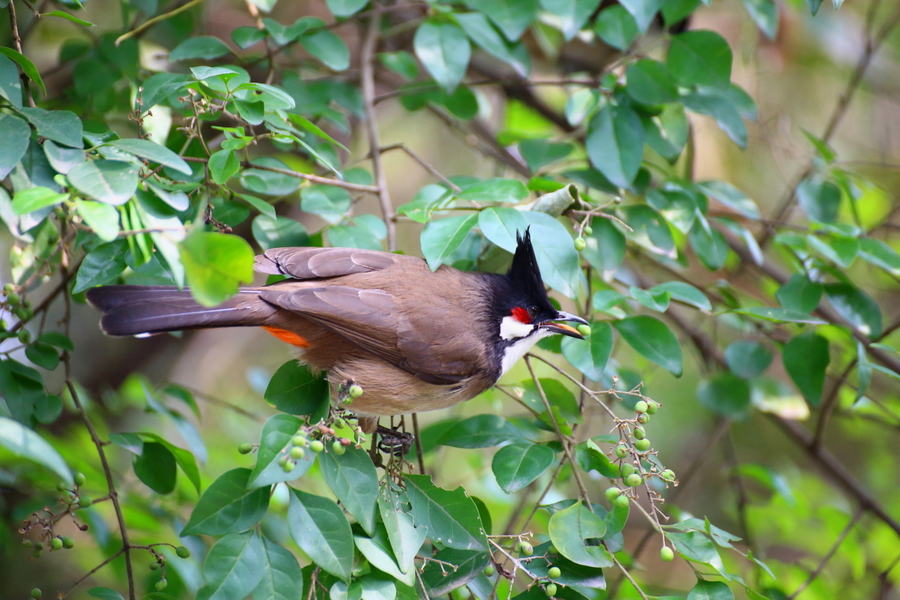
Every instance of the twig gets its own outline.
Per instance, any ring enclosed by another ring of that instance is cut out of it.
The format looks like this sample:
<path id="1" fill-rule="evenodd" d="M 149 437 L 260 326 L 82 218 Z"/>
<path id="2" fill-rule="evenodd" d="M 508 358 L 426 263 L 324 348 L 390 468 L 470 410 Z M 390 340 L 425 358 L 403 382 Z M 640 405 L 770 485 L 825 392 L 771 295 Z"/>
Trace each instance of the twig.
<path id="1" fill-rule="evenodd" d="M 271 167 L 252 163 L 248 161 L 242 161 L 241 166 L 245 168 L 249 168 L 272 172 L 310 181 L 314 183 L 338 187 L 353 191 L 363 192 L 377 194 L 379 189 L 374 186 L 363 185 L 351 183 L 319 176 L 276 167 Z M 189 162 L 208 163 L 208 159 L 193 157 L 182 157 L 185 161 Z"/>
<path id="2" fill-rule="evenodd" d="M 170 18 L 187 10 L 198 4 L 202 3 L 205 0 L 191 0 L 183 5 L 174 9 L 170 12 L 155 16 L 134 29 L 118 37 L 115 41 L 115 45 L 118 46 L 124 41 L 140 34 L 147 29 L 157 23 Z"/>
<path id="3" fill-rule="evenodd" d="M 63 598 L 73 591 L 76 587 L 102 568 L 120 556 L 125 550 L 124 546 L 110 556 L 73 583 L 68 590 L 59 594 L 58 598 Z"/>
<path id="4" fill-rule="evenodd" d="M 361 56 L 361 69 L 363 98 L 372 164 L 383 218 L 387 228 L 387 236 L 388 248 L 392 252 L 397 250 L 396 228 L 393 218 L 393 209 L 381 157 L 377 120 L 374 103 L 375 95 L 374 70 L 375 51 L 378 39 L 381 14 L 375 11 L 369 19 Z"/>
<path id="5" fill-rule="evenodd" d="M 612 552 L 610 552 L 609 555 L 615 564 L 623 574 L 626 579 L 631 583 L 635 590 L 636 590 L 643 600 L 650 600 L 649 598 L 633 578 L 629 572 L 618 560 Z"/>
<path id="6" fill-rule="evenodd" d="M 461 190 L 458 186 L 454 184 L 436 169 L 412 151 L 404 143 L 400 143 L 380 148 L 382 153 L 397 149 L 401 149 L 428 172 L 440 180 L 455 192 L 460 192 Z"/>
<path id="7" fill-rule="evenodd" d="M 841 533 L 826 555 L 823 558 L 818 566 L 800 586 L 794 593 L 788 596 L 786 600 L 793 600 L 807 588 L 820 574 L 826 565 L 838 549 L 846 537 L 852 530 L 857 521 L 861 518 L 863 512 L 862 507 L 856 511 L 853 517 Z"/>
<path id="8" fill-rule="evenodd" d="M 14 48 L 19 54 L 23 54 L 22 39 L 19 34 L 15 4 L 15 0 L 10 0 L 8 6 L 11 31 Z M 22 91 L 26 101 L 31 108 L 37 107 L 30 91 L 30 78 L 25 74 L 20 65 L 16 62 L 16 68 L 19 74 L 19 78 L 22 84 Z"/>

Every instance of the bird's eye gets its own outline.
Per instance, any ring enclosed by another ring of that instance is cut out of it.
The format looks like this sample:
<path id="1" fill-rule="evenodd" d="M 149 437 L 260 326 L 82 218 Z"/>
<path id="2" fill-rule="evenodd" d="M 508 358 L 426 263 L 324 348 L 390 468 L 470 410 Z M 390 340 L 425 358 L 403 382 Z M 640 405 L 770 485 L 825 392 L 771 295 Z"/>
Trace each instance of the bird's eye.
<path id="1" fill-rule="evenodd" d="M 529 317 L 533 320 L 538 314 L 538 309 L 536 306 L 532 305 L 527 308 L 527 311 L 529 315 Z"/>

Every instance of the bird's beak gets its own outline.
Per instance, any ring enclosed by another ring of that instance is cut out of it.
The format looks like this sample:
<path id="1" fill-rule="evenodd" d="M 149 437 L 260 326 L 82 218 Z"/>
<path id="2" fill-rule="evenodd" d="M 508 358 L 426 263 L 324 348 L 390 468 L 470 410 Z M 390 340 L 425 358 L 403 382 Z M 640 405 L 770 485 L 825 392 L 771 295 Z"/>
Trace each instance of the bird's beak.
<path id="1" fill-rule="evenodd" d="M 546 321 L 539 326 L 554 333 L 565 335 L 579 339 L 586 339 L 578 330 L 571 326 L 559 322 L 564 321 L 575 322 L 581 324 L 590 325 L 585 319 L 572 314 L 560 311 L 552 321 Z"/>

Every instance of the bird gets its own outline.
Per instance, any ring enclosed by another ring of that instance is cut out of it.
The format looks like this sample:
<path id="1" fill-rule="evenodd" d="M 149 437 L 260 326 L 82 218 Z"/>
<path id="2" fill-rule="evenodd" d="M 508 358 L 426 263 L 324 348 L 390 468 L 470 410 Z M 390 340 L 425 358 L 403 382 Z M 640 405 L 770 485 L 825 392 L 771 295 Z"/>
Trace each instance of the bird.
<path id="1" fill-rule="evenodd" d="M 100 327 L 108 336 L 144 336 L 181 330 L 257 326 L 297 349 L 297 358 L 316 373 L 326 372 L 333 400 L 356 415 L 364 432 L 375 431 L 380 417 L 441 409 L 471 399 L 492 387 L 539 339 L 558 334 L 584 340 L 578 329 L 566 323 L 589 324 L 581 317 L 554 309 L 542 280 L 529 229 L 523 235 L 517 232 L 517 247 L 507 273 L 464 272 L 444 264 L 432 272 L 424 260 L 414 256 L 357 248 L 274 247 L 255 257 L 255 271 L 285 278 L 262 287 L 241 287 L 235 295 L 214 308 L 196 303 L 189 290 L 168 286 L 109 285 L 88 289 L 87 301 L 102 312 Z M 346 392 L 354 385 L 363 392 L 356 398 Z"/>

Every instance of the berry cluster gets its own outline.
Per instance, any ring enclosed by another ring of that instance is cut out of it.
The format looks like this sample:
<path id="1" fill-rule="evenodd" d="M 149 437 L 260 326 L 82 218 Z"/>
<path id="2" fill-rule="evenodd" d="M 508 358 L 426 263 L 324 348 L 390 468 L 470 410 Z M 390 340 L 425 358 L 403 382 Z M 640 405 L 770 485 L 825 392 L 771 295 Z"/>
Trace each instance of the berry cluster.
<path id="1" fill-rule="evenodd" d="M 55 513 L 49 506 L 44 506 L 41 513 L 34 512 L 30 519 L 25 520 L 22 527 L 18 530 L 23 536 L 22 546 L 32 549 L 34 558 L 40 558 L 45 550 L 54 551 L 74 548 L 75 540 L 68 536 L 55 534 L 54 528 L 61 519 L 68 515 L 80 531 L 88 531 L 88 524 L 79 522 L 74 515 L 74 511 L 80 508 L 87 508 L 93 504 L 92 497 L 82 494 L 80 488 L 86 484 L 86 476 L 80 472 L 73 476 L 74 487 L 70 488 L 68 484 L 64 482 L 57 484 L 56 490 L 64 494 L 60 501 L 64 506 L 64 510 Z M 34 531 L 38 531 L 36 540 L 26 536 Z"/>

